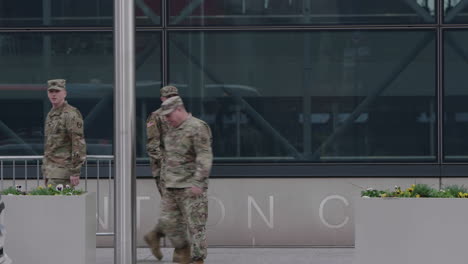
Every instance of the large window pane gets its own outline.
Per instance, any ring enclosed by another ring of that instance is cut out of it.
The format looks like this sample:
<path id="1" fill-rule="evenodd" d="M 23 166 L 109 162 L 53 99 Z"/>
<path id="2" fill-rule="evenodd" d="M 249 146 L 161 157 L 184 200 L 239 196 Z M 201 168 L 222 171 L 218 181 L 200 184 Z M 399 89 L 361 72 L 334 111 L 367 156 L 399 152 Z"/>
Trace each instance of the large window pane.
<path id="1" fill-rule="evenodd" d="M 161 0 L 135 0 L 136 23 L 138 25 L 160 25 L 161 23 Z"/>
<path id="2" fill-rule="evenodd" d="M 113 26 L 113 16 L 114 8 L 112 0 L 36 0 L 33 1 L 29 0 L 0 0 L 0 27 L 29 26 L 68 26 L 72 25 L 81 26 Z M 135 0 L 135 13 L 137 25 L 161 25 L 161 0 Z"/>
<path id="3" fill-rule="evenodd" d="M 112 154 L 113 120 L 113 41 L 111 33 L 36 34 L 16 33 L 18 34 L 0 34 L 0 67 L 2 71 L 0 79 L 0 155 L 43 155 L 44 120 L 51 107 L 46 94 L 46 80 L 56 78 L 62 78 L 67 79 L 67 101 L 80 110 L 83 115 L 85 124 L 85 134 L 88 145 L 88 154 Z"/>
<path id="4" fill-rule="evenodd" d="M 351 1 L 347 0 L 316 0 L 312 1 L 306 0 L 208 0 L 204 1 L 196 0 L 179 0 L 177 1 L 169 1 L 169 25 L 243 25 L 318 24 L 388 24 L 435 23 L 435 1 L 417 0 L 382 1 L 366 0 Z"/>
<path id="5" fill-rule="evenodd" d="M 29 0 L 0 0 L 0 26 L 66 26 L 70 25 L 93 26 L 112 26 L 113 20 L 113 0 L 107 0 L 37 0 L 33 1 Z"/>
<path id="6" fill-rule="evenodd" d="M 146 120 L 150 113 L 156 110 L 160 105 L 160 97 L 159 90 L 161 87 L 161 73 L 162 69 L 161 64 L 161 36 L 159 32 L 137 32 L 136 37 L 136 57 L 135 61 L 136 67 L 136 122 L 136 143 L 137 157 L 147 157 L 146 150 Z"/>
<path id="7" fill-rule="evenodd" d="M 444 99 L 444 143 L 445 157 L 447 161 L 468 160 L 468 106 L 467 102 L 468 98 L 468 91 L 466 84 L 468 81 L 467 73 L 468 69 L 468 49 L 466 43 L 468 40 L 468 30 L 451 30 L 444 33 L 444 89 L 445 94 Z"/>
<path id="8" fill-rule="evenodd" d="M 189 110 L 209 123 L 214 135 L 214 152 L 217 161 L 367 161 L 434 161 L 436 156 L 435 83 L 435 31 L 366 31 L 276 32 L 169 32 L 169 82 L 179 87 Z"/>
<path id="9" fill-rule="evenodd" d="M 444 0 L 444 22 L 447 23 L 468 23 L 468 1 L 464 0 Z"/>
<path id="10" fill-rule="evenodd" d="M 93 155 L 112 154 L 113 122 L 113 41 L 111 33 L 77 33 L 73 34 L 0 34 L 0 66 L 2 70 L 0 77 L 0 155 L 43 155 L 43 124 L 50 107 L 46 94 L 46 80 L 53 78 L 67 78 L 68 102 L 78 108 L 83 115 L 85 124 L 85 135 L 88 145 L 88 154 Z M 149 113 L 159 106 L 159 89 L 161 85 L 161 66 L 160 33 L 145 33 L 137 32 L 136 37 L 136 56 L 137 138 L 137 156 L 143 158 L 146 154 L 145 147 L 146 131 L 145 121 Z"/>

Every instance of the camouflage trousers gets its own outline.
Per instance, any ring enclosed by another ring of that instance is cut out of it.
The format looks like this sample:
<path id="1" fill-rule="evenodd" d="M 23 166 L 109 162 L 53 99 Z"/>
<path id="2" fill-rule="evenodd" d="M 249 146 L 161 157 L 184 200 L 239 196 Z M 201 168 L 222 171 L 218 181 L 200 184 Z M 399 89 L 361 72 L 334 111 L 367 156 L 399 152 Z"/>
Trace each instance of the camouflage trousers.
<path id="1" fill-rule="evenodd" d="M 42 170 L 44 178 L 45 178 L 46 186 L 50 184 L 55 187 L 56 186 L 60 184 L 64 186 L 68 185 L 72 186 L 70 180 L 70 176 L 74 174 L 68 169 L 64 168 L 60 168 L 56 166 L 50 164 L 48 165 L 44 165 L 42 166 Z"/>
<path id="2" fill-rule="evenodd" d="M 162 218 L 158 219 L 158 222 L 154 228 L 153 231 L 157 233 L 160 237 L 164 237 L 166 232 L 164 230 L 166 227 L 166 225 L 163 218 L 161 217 Z M 160 181 L 160 177 L 156 177 L 155 180 L 157 188 L 161 197 L 161 202 L 163 199 L 163 195 L 165 190 L 163 184 L 164 183 Z"/>
<path id="3" fill-rule="evenodd" d="M 65 187 L 66 185 L 70 185 L 68 186 L 73 187 L 71 184 L 70 179 L 51 178 L 49 178 L 47 179 L 46 180 L 46 185 L 47 185 L 51 184 L 54 188 L 55 187 L 60 184 L 61 184 Z"/>
<path id="4" fill-rule="evenodd" d="M 208 213 L 208 201 L 206 191 L 199 195 L 193 194 L 190 188 L 183 188 L 179 189 L 173 188 L 167 188 L 164 192 L 161 205 L 163 222 L 166 233 L 172 244 L 177 248 L 182 248 L 191 244 L 191 255 L 193 260 L 202 260 L 206 258 L 207 254 L 206 229 L 206 225 Z"/>

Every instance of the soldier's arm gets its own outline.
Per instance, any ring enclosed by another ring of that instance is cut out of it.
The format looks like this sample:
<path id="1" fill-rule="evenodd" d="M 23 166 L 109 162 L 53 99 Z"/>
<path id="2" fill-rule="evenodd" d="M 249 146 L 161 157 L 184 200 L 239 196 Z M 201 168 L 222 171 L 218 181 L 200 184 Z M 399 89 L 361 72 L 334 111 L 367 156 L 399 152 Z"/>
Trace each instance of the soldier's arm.
<path id="1" fill-rule="evenodd" d="M 47 177 L 47 173 L 46 169 L 47 163 L 47 158 L 49 154 L 49 150 L 48 152 L 49 147 L 47 143 L 47 139 L 48 135 L 47 125 L 49 121 L 49 113 L 46 118 L 46 120 L 44 124 L 44 140 L 45 144 L 44 145 L 43 162 L 42 167 L 42 171 L 44 178 Z"/>
<path id="2" fill-rule="evenodd" d="M 147 142 L 146 147 L 147 153 L 150 158 L 150 162 L 153 173 L 159 170 L 161 166 L 161 160 L 162 156 L 161 151 L 161 131 L 162 129 L 160 121 L 155 114 L 151 114 L 148 118 L 146 123 L 147 125 Z M 152 175 L 156 177 L 160 175 Z"/>
<path id="3" fill-rule="evenodd" d="M 84 138 L 84 134 L 83 119 L 80 112 L 76 111 L 77 112 L 70 113 L 67 119 L 67 129 L 70 137 L 72 148 L 71 147 L 72 164 L 72 168 L 70 168 L 73 174 L 72 176 L 80 176 L 80 170 L 86 159 L 86 143 Z"/>
<path id="4" fill-rule="evenodd" d="M 212 165 L 213 157 L 211 145 L 212 139 L 211 131 L 208 125 L 204 124 L 194 133 L 193 141 L 194 143 L 194 148 L 196 155 L 196 169 L 193 181 L 193 185 L 200 188 L 204 189 L 208 188 L 208 180 Z"/>

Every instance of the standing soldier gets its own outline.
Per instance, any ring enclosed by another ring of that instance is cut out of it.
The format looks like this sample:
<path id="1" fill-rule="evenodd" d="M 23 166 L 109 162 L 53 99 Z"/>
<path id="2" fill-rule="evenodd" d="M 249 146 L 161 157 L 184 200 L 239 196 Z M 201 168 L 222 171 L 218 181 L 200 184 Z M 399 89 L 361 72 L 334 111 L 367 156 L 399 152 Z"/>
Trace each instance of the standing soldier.
<path id="1" fill-rule="evenodd" d="M 161 174 L 166 187 L 162 202 L 162 215 L 164 219 L 171 219 L 166 224 L 166 232 L 173 245 L 182 251 L 180 263 L 186 264 L 190 263 L 203 264 L 207 255 L 206 226 L 208 211 L 208 201 L 207 197 L 208 181 L 213 159 L 211 146 L 212 138 L 211 131 L 208 125 L 201 120 L 194 117 L 186 111 L 182 99 L 177 96 L 164 101 L 161 107 L 161 115 L 164 115 L 171 128 L 163 138 L 165 149 L 164 161 Z M 189 236 L 187 236 L 187 227 L 188 225 Z"/>
<path id="2" fill-rule="evenodd" d="M 159 108 L 150 115 L 146 121 L 147 127 L 147 143 L 146 147 L 150 160 L 152 174 L 155 179 L 157 188 L 162 198 L 164 189 L 164 183 L 161 178 L 160 175 L 161 166 L 165 150 L 162 139 L 169 129 L 168 125 L 161 113 L 161 109 Z M 159 219 L 157 224 L 154 229 L 145 235 L 144 238 L 145 242 L 149 245 L 154 256 L 159 260 L 163 259 L 163 255 L 160 249 L 160 240 L 165 236 L 164 227 L 164 219 Z M 178 89 L 173 86 L 165 86 L 160 89 L 160 100 L 163 102 L 170 98 L 178 95 Z M 173 262 L 178 262 L 179 251 L 177 248 L 173 255 Z"/>
<path id="3" fill-rule="evenodd" d="M 77 186 L 79 183 L 81 168 L 86 159 L 86 146 L 83 129 L 83 119 L 81 113 L 74 107 L 68 104 L 65 100 L 67 93 L 65 86 L 66 82 L 64 79 L 48 80 L 48 97 L 52 105 L 52 108 L 47 116 L 45 124 L 45 139 L 43 165 L 42 169 L 46 185 L 51 184 L 55 186 L 59 184 Z"/>

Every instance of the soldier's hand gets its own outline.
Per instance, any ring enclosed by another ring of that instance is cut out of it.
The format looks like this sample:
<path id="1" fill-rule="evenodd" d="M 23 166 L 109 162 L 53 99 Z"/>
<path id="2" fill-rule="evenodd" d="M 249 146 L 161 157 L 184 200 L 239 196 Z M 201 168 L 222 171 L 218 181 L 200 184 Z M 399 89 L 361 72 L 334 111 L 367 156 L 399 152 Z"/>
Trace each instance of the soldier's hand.
<path id="1" fill-rule="evenodd" d="M 77 176 L 70 176 L 70 183 L 74 186 L 80 185 L 79 184 L 80 177 L 79 175 Z"/>
<path id="2" fill-rule="evenodd" d="M 203 193 L 203 189 L 200 188 L 195 186 L 192 186 L 191 188 L 191 192 L 196 195 L 199 195 Z"/>

